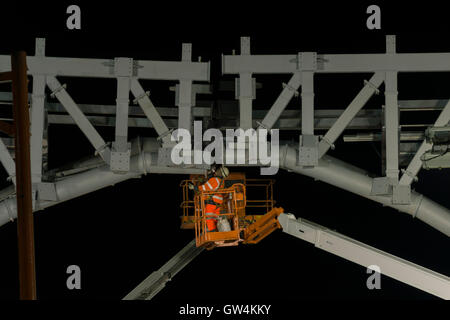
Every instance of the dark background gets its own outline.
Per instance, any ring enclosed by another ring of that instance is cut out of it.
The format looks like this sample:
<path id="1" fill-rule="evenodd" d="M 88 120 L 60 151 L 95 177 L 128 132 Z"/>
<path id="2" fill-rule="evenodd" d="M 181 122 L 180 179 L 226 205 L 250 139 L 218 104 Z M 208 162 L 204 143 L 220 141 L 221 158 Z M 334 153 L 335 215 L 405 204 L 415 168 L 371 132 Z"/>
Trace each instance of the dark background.
<path id="1" fill-rule="evenodd" d="M 376 2 L 381 8 L 382 29 L 373 31 L 366 29 L 366 8 L 370 3 L 349 4 L 345 3 L 266 2 L 199 2 L 156 4 L 152 1 L 96 4 L 86 1 L 60 2 L 56 4 L 13 5 L 7 9 L 1 9 L 2 37 L 1 54 L 8 54 L 11 49 L 21 48 L 34 55 L 34 37 L 45 37 L 47 56 L 105 58 L 124 56 L 140 59 L 180 60 L 182 42 L 193 42 L 193 59 L 201 55 L 203 61 L 211 61 L 211 83 L 235 76 L 220 76 L 220 55 L 235 49 L 239 53 L 240 36 L 251 36 L 251 51 L 256 54 L 277 54 L 316 51 L 320 53 L 360 53 L 385 52 L 385 34 L 397 34 L 397 52 L 429 52 L 450 51 L 450 23 L 443 3 L 414 4 L 410 2 L 391 4 Z M 121 299 L 152 272 L 159 268 L 193 238 L 193 230 L 179 230 L 181 192 L 178 186 L 184 175 L 149 175 L 140 179 L 128 181 L 38 212 L 35 216 L 37 286 L 39 299 Z M 430 295 L 382 275 L 381 290 L 367 290 L 367 269 L 315 248 L 312 245 L 277 231 L 258 245 L 223 248 L 203 253 L 174 278 L 151 302 L 155 306 L 167 305 L 173 307 L 187 303 L 280 302 L 290 304 L 303 299 L 435 299 Z M 286 211 L 336 230 L 348 236 L 441 273 L 449 274 L 449 238 L 410 216 L 309 178 L 280 171 L 276 176 L 275 200 Z M 316 76 L 316 108 L 342 108 L 351 101 L 369 75 Z M 0 299 L 18 299 L 16 222 L 0 227 Z M 77 127 L 50 126 L 50 168 L 56 167 L 94 151 Z M 399 99 L 449 98 L 449 73 L 399 76 Z M 115 100 L 115 84 L 113 80 L 63 79 L 76 102 L 113 104 Z M 380 160 L 371 143 L 345 144 L 340 140 L 332 155 L 380 175 Z M 448 192 L 449 171 L 420 172 L 416 190 L 445 206 L 450 207 Z M 265 85 L 258 93 L 255 108 L 272 103 L 281 90 L 281 82 L 289 78 L 281 76 L 256 76 Z M 173 94 L 167 90 L 170 83 L 148 82 L 155 104 L 174 104 Z M 80 265 L 82 274 L 82 289 L 70 291 L 66 287 L 66 267 L 72 264 Z M 66 9 L 68 4 L 80 4 L 82 30 L 66 30 Z M 384 100 L 382 95 L 371 100 L 368 107 L 379 107 Z M 130 130 L 130 137 L 140 134 L 155 136 L 152 131 Z M 105 140 L 112 141 L 113 130 L 100 129 Z M 247 170 L 248 176 L 257 177 L 260 171 Z M 290 104 L 290 108 L 299 108 L 299 99 Z M 213 283 L 206 278 L 212 271 L 214 275 Z M 216 92 L 212 98 L 223 98 Z"/>

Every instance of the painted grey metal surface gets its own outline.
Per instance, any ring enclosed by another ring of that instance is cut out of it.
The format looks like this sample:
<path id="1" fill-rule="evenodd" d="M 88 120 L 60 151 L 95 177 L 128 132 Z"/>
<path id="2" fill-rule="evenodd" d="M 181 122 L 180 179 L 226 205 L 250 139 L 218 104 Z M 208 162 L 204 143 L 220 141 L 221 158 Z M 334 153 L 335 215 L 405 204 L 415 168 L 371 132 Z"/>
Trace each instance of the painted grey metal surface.
<path id="1" fill-rule="evenodd" d="M 108 78 L 115 78 L 114 67 L 114 59 L 108 59 L 69 58 L 50 57 L 27 56 L 28 75 L 42 74 L 58 76 L 79 77 Z M 191 79 L 193 81 L 209 81 L 209 62 L 161 61 L 137 60 L 134 65 L 134 76 L 138 79 L 167 80 Z M 0 55 L 0 70 L 11 70 L 10 58 L 6 55 Z"/>
<path id="2" fill-rule="evenodd" d="M 301 84 L 302 77 L 300 72 L 295 72 L 287 84 L 285 84 L 283 89 L 281 93 L 263 119 L 260 124 L 259 127 L 268 129 L 269 130 L 274 127 L 274 125 L 281 115 L 291 100 L 293 96 L 298 95 L 298 91 L 297 91 Z"/>
<path id="3" fill-rule="evenodd" d="M 417 197 L 412 193 L 410 198 L 410 185 L 422 164 L 420 156 L 430 146 L 425 142 L 420 147 L 397 185 L 399 160 L 403 162 L 411 157 L 417 147 L 414 143 L 405 147 L 398 138 L 397 129 L 399 124 L 396 116 L 400 110 L 432 110 L 442 108 L 442 101 L 397 101 L 397 89 L 396 76 L 398 72 L 447 71 L 446 53 L 399 54 L 395 52 L 395 36 L 387 36 L 386 41 L 386 54 L 337 55 L 317 54 L 313 52 L 301 52 L 295 55 L 256 55 L 250 53 L 250 38 L 241 37 L 241 51 L 239 55 L 223 56 L 222 73 L 239 75 L 236 94 L 239 101 L 240 122 L 245 124 L 244 128 L 255 127 L 255 122 L 262 128 L 272 128 L 301 129 L 303 135 L 300 141 L 298 158 L 287 160 L 296 162 L 295 168 L 287 168 L 308 175 L 316 175 L 326 168 L 323 161 L 319 163 L 314 157 L 317 148 L 320 159 L 347 128 L 381 128 L 382 116 L 379 110 L 360 110 L 370 97 L 377 92 L 380 85 L 386 78 L 386 111 L 384 115 L 386 126 L 386 152 L 387 174 L 394 193 L 385 195 L 374 195 L 367 191 L 357 193 L 383 203 L 402 204 L 401 210 L 408 212 Z M 192 81 L 209 81 L 209 63 L 192 62 L 191 44 L 183 44 L 182 61 L 135 61 L 131 58 L 95 59 L 50 58 L 45 56 L 45 48 L 43 38 L 36 41 L 36 55 L 29 58 L 29 73 L 35 77 L 35 94 L 31 96 L 34 104 L 35 122 L 32 148 L 36 158 L 41 148 L 42 124 L 42 81 L 44 76 L 54 95 L 59 99 L 69 115 L 51 113 L 48 118 L 50 123 L 76 123 L 89 139 L 98 153 L 109 163 L 109 148 L 94 126 L 114 126 L 116 130 L 115 147 L 119 153 L 119 164 L 126 158 L 127 127 L 154 127 L 162 143 L 163 150 L 158 145 L 150 157 L 170 154 L 170 130 L 180 126 L 188 128 L 196 111 L 205 111 L 201 118 L 214 120 L 218 117 L 210 110 L 193 107 L 195 93 L 204 88 Z M 314 91 L 313 78 L 315 73 L 347 73 L 375 71 L 373 76 L 345 110 L 314 110 Z M 55 76 L 117 78 L 119 82 L 117 106 L 76 105 Z M 252 109 L 251 101 L 255 98 L 255 85 L 252 75 L 271 72 L 293 74 L 291 79 L 268 112 Z M 174 118 L 161 118 L 165 108 L 156 108 L 141 85 L 138 79 L 178 80 L 179 84 L 174 88 L 178 96 L 178 113 L 175 108 L 172 113 Z M 286 110 L 287 104 L 302 83 L 302 110 Z M 130 88 L 142 110 L 130 108 L 127 102 L 128 81 L 132 82 Z M 152 166 L 160 170 L 186 172 L 186 168 L 161 166 L 165 161 L 153 161 Z M 58 175 L 70 179 L 85 173 L 85 169 L 73 168 Z M 114 171 L 133 173 L 136 160 L 130 159 L 131 164 L 114 169 L 114 158 L 111 167 Z M 221 117 L 218 126 L 222 129 L 229 127 L 234 128 L 242 123 L 231 122 L 227 125 L 227 120 Z M 36 183 L 40 183 L 40 164 L 37 160 L 34 171 Z M 337 181 L 327 178 L 328 182 L 346 188 L 344 176 Z M 317 146 L 315 130 L 327 129 Z M 46 110 L 62 111 L 59 105 L 45 103 Z M 445 107 L 436 125 L 448 121 Z M 0 69 L 9 67 L 8 61 L 0 55 Z M 423 219 L 438 225 L 435 220 L 424 214 Z M 373 189 L 373 180 L 367 180 L 367 189 Z M 421 218 L 421 210 L 411 213 Z M 297 164 L 317 167 L 305 169 Z M 350 172 L 346 180 L 351 180 L 352 176 Z M 211 88 L 207 88 L 205 92 L 211 92 Z M 63 185 L 63 180 L 55 182 Z M 97 115 L 88 115 L 89 111 Z M 100 166 L 91 170 L 100 170 Z M 97 182 L 102 185 L 102 178 Z M 125 179 L 126 175 L 117 180 Z"/>
<path id="4" fill-rule="evenodd" d="M 379 70 L 387 70 L 401 72 L 450 72 L 450 53 L 400 53 L 393 55 L 388 55 L 380 53 L 373 54 L 318 54 L 317 73 L 368 73 L 375 72 Z M 293 54 L 289 55 L 265 55 L 258 55 L 247 56 L 239 55 L 224 55 L 222 58 L 223 63 L 222 72 L 225 74 L 238 74 L 244 70 L 256 74 L 269 74 L 292 73 L 296 72 L 301 66 L 297 55 Z"/>
<path id="5" fill-rule="evenodd" d="M 89 140 L 95 149 L 102 157 L 106 163 L 109 163 L 110 157 L 110 149 L 106 144 L 104 140 L 82 112 L 71 97 L 67 92 L 63 85 L 53 76 L 47 76 L 46 78 L 47 84 L 52 91 L 54 95 L 66 109 L 72 118 L 81 130 Z"/>
<path id="6" fill-rule="evenodd" d="M 411 192 L 411 203 L 407 205 L 393 205 L 391 196 L 375 196 L 371 195 L 371 191 L 373 180 L 367 172 L 330 156 L 325 156 L 319 161 L 319 165 L 313 168 L 304 168 L 296 165 L 296 149 L 285 145 L 280 151 L 280 166 L 285 169 L 314 178 L 314 179 L 322 181 L 366 198 L 409 214 L 423 221 L 450 237 L 450 211 L 446 208 L 436 203 L 420 194 L 415 192 Z"/>
<path id="7" fill-rule="evenodd" d="M 375 73 L 365 85 L 363 88 L 344 111 L 332 126 L 327 132 L 324 137 L 321 141 L 319 145 L 319 157 L 323 156 L 335 142 L 337 138 L 341 135 L 344 130 L 350 123 L 361 109 L 373 95 L 378 89 L 377 88 L 383 83 L 384 79 L 384 73 Z"/>
<path id="8" fill-rule="evenodd" d="M 367 268 L 374 265 L 380 268 L 380 273 L 441 298 L 448 300 L 450 299 L 450 279 L 449 277 L 380 250 L 314 223 L 304 219 L 297 218 L 293 215 L 288 213 L 283 213 L 278 218 L 284 232 L 298 238 L 313 244 L 318 248 L 363 266 Z"/>
<path id="9" fill-rule="evenodd" d="M 298 150 L 291 146 L 285 145 L 280 148 L 280 167 L 284 169 L 314 178 L 382 204 L 409 214 L 419 219 L 450 237 L 450 211 L 422 195 L 411 191 L 411 203 L 407 205 L 393 205 L 391 196 L 375 196 L 371 194 L 373 179 L 365 171 L 334 158 L 326 156 L 319 160 L 319 165 L 313 168 L 305 168 L 297 165 L 297 158 Z M 110 171 L 107 165 L 98 168 L 75 174 L 55 183 L 58 201 L 42 201 L 37 203 L 37 208 L 42 209 L 63 202 L 117 183 L 149 173 L 205 173 L 204 169 L 157 166 L 157 152 L 159 145 L 155 139 L 144 139 L 141 147 L 139 141 L 133 144 L 130 172 L 126 174 L 116 174 Z M 10 219 L 16 217 L 16 211 L 14 197 L 0 202 L 0 225 L 7 223 Z"/>
<path id="10" fill-rule="evenodd" d="M 123 298 L 123 300 L 150 300 L 165 287 L 166 283 L 169 281 L 205 249 L 201 247 L 197 248 L 195 238 L 171 259 L 159 269 L 151 274 L 134 289 Z"/>
<path id="11" fill-rule="evenodd" d="M 33 90 L 31 98 L 31 139 L 30 143 L 31 147 L 31 164 L 32 182 L 35 184 L 41 182 L 43 161 L 43 144 L 45 121 L 45 94 L 46 80 L 44 75 L 37 75 L 33 77 Z"/>
<path id="12" fill-rule="evenodd" d="M 240 55 L 222 55 L 222 74 L 235 75 L 235 100 L 198 100 L 196 94 L 213 92 L 212 85 L 195 83 L 199 81 L 207 82 L 210 78 L 210 62 L 192 62 L 192 44 L 183 44 L 181 61 L 150 61 L 127 58 L 99 59 L 45 57 L 45 40 L 36 39 L 36 55 L 27 57 L 28 74 L 33 76 L 33 93 L 30 97 L 32 110 L 32 127 L 31 148 L 33 181 L 38 192 L 34 210 L 37 211 L 123 181 L 150 173 L 178 174 L 205 173 L 205 166 L 176 166 L 170 163 L 170 151 L 174 143 L 170 140 L 171 129 L 180 128 L 191 130 L 194 119 L 201 119 L 205 129 L 212 123 L 218 129 L 261 128 L 286 130 L 297 138 L 301 131 L 297 145 L 281 144 L 279 161 L 281 168 L 322 181 L 408 214 L 419 219 L 450 237 L 450 210 L 411 190 L 411 186 L 423 164 L 421 156 L 433 146 L 424 139 L 423 130 L 430 126 L 445 126 L 450 118 L 450 104 L 448 99 L 422 100 L 397 100 L 397 75 L 402 72 L 450 72 L 450 53 L 395 53 L 395 36 L 387 36 L 385 54 L 318 54 L 314 52 L 299 52 L 289 55 L 258 55 L 250 52 L 250 38 L 242 36 Z M 46 124 L 76 124 L 84 133 L 100 156 L 51 171 L 46 170 Z M 328 73 L 369 73 L 373 76 L 362 84 L 362 89 L 345 109 L 324 109 L 315 107 L 314 94 L 314 75 Z M 374 179 L 365 171 L 326 155 L 346 130 L 371 130 L 347 137 L 347 141 L 381 141 L 386 166 L 385 175 Z M 84 77 L 117 79 L 118 88 L 116 105 L 100 105 L 76 104 L 57 77 Z M 282 74 L 292 76 L 276 100 L 264 102 L 267 108 L 258 109 L 254 106 L 257 88 L 262 89 L 255 77 L 261 74 Z M 155 105 L 140 80 L 176 81 L 174 107 L 159 107 Z M 13 188 L 9 187 L 0 191 L 0 226 L 15 218 L 17 214 Z M 399 112 L 443 111 L 435 123 L 400 123 Z M 14 175 L 14 151 L 3 137 L 0 146 L 0 159 L 10 176 Z M 128 142 L 128 131 L 131 127 L 154 128 L 158 137 Z M 374 109 L 362 109 L 372 96 L 379 93 L 384 81 L 385 106 Z M 116 131 L 112 148 L 96 130 L 96 126 L 112 126 Z M 0 71 L 10 70 L 9 56 L 0 56 Z M 152 278 L 160 287 L 170 278 L 166 272 Z M 45 83 L 60 103 L 46 102 Z M 9 106 L 11 99 L 10 93 L 0 93 L 0 104 Z M 288 109 L 292 98 L 298 95 L 301 90 L 301 109 L 297 101 L 294 109 Z M 139 107 L 130 106 L 128 100 L 130 91 Z M 400 179 L 398 173 L 401 166 L 407 167 Z M 239 166 L 250 166 L 247 161 Z M 447 160 L 441 157 L 437 163 Z M 416 131 L 401 131 L 412 128 Z"/>
<path id="13" fill-rule="evenodd" d="M 79 173 L 70 175 L 55 182 L 55 188 L 57 201 L 36 200 L 35 212 L 57 204 L 95 191 L 127 180 L 133 178 L 137 178 L 144 174 L 154 173 L 177 174 L 204 174 L 206 170 L 196 168 L 164 167 L 158 166 L 157 161 L 159 143 L 154 139 L 147 139 L 142 141 L 136 140 L 132 146 L 132 154 L 129 173 L 123 174 L 116 174 L 110 170 L 109 165 L 105 164 L 99 167 Z M 15 196 L 12 196 L 0 203 L 0 226 L 17 217 Z"/>
<path id="14" fill-rule="evenodd" d="M 406 169 L 405 173 L 402 176 L 398 184 L 405 185 L 409 185 L 413 182 L 414 178 L 422 167 L 422 163 L 421 156 L 432 147 L 432 144 L 424 140 L 416 153 L 414 157 Z M 448 101 L 445 107 L 444 107 L 434 125 L 438 127 L 446 125 L 450 120 L 450 101 Z"/>
<path id="15" fill-rule="evenodd" d="M 135 101 L 139 104 L 150 122 L 151 122 L 157 133 L 162 138 L 165 143 L 170 143 L 170 137 L 166 134 L 169 130 L 161 117 L 157 111 L 150 98 L 149 99 L 149 94 L 146 93 L 137 79 L 133 79 L 131 82 L 131 91 L 135 97 Z"/>
<path id="16" fill-rule="evenodd" d="M 193 85 L 192 80 L 188 79 L 181 79 L 177 88 L 177 95 L 178 101 L 177 105 L 179 110 L 178 117 L 179 120 L 178 127 L 191 131 L 192 127 L 192 108 L 195 103 L 195 93 L 193 90 Z M 192 61 L 192 44 L 188 43 L 184 43 L 182 46 L 182 61 Z"/>
<path id="17" fill-rule="evenodd" d="M 0 161 L 7 173 L 9 178 L 12 179 L 12 180 L 15 185 L 15 163 L 3 140 L 0 139 Z"/>

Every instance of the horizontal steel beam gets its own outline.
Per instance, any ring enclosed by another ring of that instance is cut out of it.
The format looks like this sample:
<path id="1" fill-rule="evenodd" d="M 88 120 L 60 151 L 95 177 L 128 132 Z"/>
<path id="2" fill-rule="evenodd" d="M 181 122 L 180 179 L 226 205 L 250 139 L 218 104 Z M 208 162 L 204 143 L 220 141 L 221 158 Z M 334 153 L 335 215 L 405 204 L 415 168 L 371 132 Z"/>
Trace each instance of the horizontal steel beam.
<path id="1" fill-rule="evenodd" d="M 373 130 L 381 128 L 381 123 L 379 118 L 367 118 L 364 117 L 360 118 L 356 118 L 352 120 L 346 129 L 358 130 L 365 129 L 373 129 Z M 282 130 L 301 130 L 301 118 L 282 118 L 277 121 L 273 127 L 274 128 Z M 326 130 L 330 128 L 336 122 L 336 118 L 316 118 L 314 121 L 314 127 L 315 131 Z M 222 129 L 233 128 L 237 128 L 237 121 L 229 119 L 230 120 L 221 120 L 218 124 L 218 128 Z M 263 119 L 258 117 L 253 119 L 253 127 L 257 127 L 262 120 Z"/>
<path id="2" fill-rule="evenodd" d="M 404 111 L 413 111 L 442 110 L 447 103 L 449 99 L 415 99 L 411 100 L 398 100 L 399 108 Z M 195 89 L 198 85 L 197 93 L 200 94 L 206 93 L 207 94 L 211 93 L 209 89 L 210 85 L 198 84 L 193 84 Z M 12 98 L 11 92 L 0 91 L 0 101 L 11 102 Z M 197 106 L 202 106 L 211 105 L 215 102 L 208 100 L 202 100 L 196 99 Z M 218 100 L 223 104 L 237 104 L 237 102 L 233 100 L 227 101 L 222 101 Z M 233 88 L 225 88 L 229 91 L 234 91 L 235 85 L 232 81 L 230 85 Z M 332 109 L 329 108 L 325 109 L 314 110 L 317 111 L 334 110 L 339 111 L 339 109 L 337 108 Z M 103 106 L 101 105 L 91 105 L 94 106 Z M 294 110 L 284 110 L 287 111 L 296 111 Z M 29 94 L 29 98 L 31 98 L 31 94 Z M 50 105 L 54 105 L 51 102 Z M 170 89 L 172 90 L 172 86 Z"/>
<path id="3" fill-rule="evenodd" d="M 382 137 L 382 133 L 359 133 L 355 135 L 345 135 L 343 138 L 344 142 L 364 142 L 381 141 Z M 400 141 L 423 141 L 425 138 L 424 132 L 402 132 L 400 135 Z"/>
<path id="4" fill-rule="evenodd" d="M 116 123 L 115 117 L 99 116 L 89 116 L 85 116 L 93 126 L 100 126 L 115 127 Z M 48 114 L 48 120 L 49 124 L 59 124 L 74 125 L 76 124 L 72 117 L 68 115 L 62 114 Z M 129 117 L 128 120 L 128 127 L 150 128 L 154 128 L 151 122 L 146 118 Z M 165 125 L 169 128 L 173 128 L 178 127 L 178 119 L 164 119 Z"/>
<path id="5" fill-rule="evenodd" d="M 317 54 L 317 68 L 314 73 L 368 73 L 380 71 L 413 72 L 450 72 L 450 53 L 410 53 L 384 54 Z M 299 71 L 302 67 L 297 55 L 222 55 L 222 74 L 236 74 L 248 72 L 254 74 L 291 74 Z"/>
<path id="6" fill-rule="evenodd" d="M 86 114 L 99 114 L 111 116 L 115 116 L 116 111 L 116 107 L 113 105 L 105 105 L 83 104 L 78 104 L 81 111 Z M 162 117 L 178 117 L 178 109 L 175 107 L 156 107 L 156 109 L 161 116 Z M 211 117 L 211 106 L 207 107 L 193 107 L 193 113 L 195 117 Z M 46 103 L 46 108 L 49 113 L 66 113 L 66 111 L 62 105 L 58 103 Z M 139 116 L 146 117 L 141 107 L 131 106 L 129 108 L 129 116 Z"/>
<path id="7" fill-rule="evenodd" d="M 427 99 L 425 100 L 398 100 L 399 107 L 400 111 L 422 111 L 441 110 L 447 105 L 448 101 L 448 99 Z"/>
<path id="8" fill-rule="evenodd" d="M 363 118 L 355 118 L 346 129 L 380 129 L 381 125 L 379 119 Z M 301 119 L 279 119 L 274 127 L 281 130 L 301 130 Z M 115 126 L 115 117 L 97 116 L 91 116 L 89 115 L 85 117 L 90 121 L 93 126 Z M 48 114 L 48 120 L 50 124 L 67 124 L 69 125 L 76 124 L 69 115 L 61 114 Z M 146 118 L 129 117 L 128 122 L 128 126 L 130 127 L 153 128 L 153 124 Z M 321 118 L 315 120 L 315 130 L 325 130 L 330 128 L 336 120 L 335 118 L 328 118 L 320 119 Z M 219 123 L 218 129 L 236 128 L 238 124 L 236 120 L 224 120 Z M 164 122 L 169 129 L 178 128 L 178 119 L 164 118 Z M 252 121 L 256 127 L 257 121 L 261 121 L 263 118 L 257 118 Z"/>
<path id="9" fill-rule="evenodd" d="M 65 58 L 55 57 L 43 57 L 27 56 L 28 75 L 45 75 L 75 77 L 115 78 L 114 67 L 114 59 Z M 188 79 L 194 81 L 209 81 L 210 66 L 209 62 L 162 61 L 158 61 L 136 60 L 134 77 L 138 79 L 165 80 L 171 80 Z M 11 69 L 9 56 L 4 55 L 0 55 L 0 72 Z"/>

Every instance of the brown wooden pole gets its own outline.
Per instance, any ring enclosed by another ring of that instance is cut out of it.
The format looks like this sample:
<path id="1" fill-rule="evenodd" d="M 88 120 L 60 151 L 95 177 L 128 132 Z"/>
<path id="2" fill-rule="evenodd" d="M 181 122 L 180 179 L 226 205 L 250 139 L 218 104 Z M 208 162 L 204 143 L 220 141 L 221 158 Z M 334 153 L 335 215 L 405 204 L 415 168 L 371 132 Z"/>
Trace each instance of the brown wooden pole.
<path id="1" fill-rule="evenodd" d="M 26 53 L 22 51 L 12 53 L 11 59 L 13 87 L 13 114 L 15 126 L 15 147 L 16 181 L 17 210 L 19 271 L 20 291 L 20 300 L 36 300 L 36 295 L 35 255 L 34 240 L 34 226 L 32 204 L 31 172 L 30 155 L 30 125 L 28 105 L 28 85 L 26 59 Z"/>

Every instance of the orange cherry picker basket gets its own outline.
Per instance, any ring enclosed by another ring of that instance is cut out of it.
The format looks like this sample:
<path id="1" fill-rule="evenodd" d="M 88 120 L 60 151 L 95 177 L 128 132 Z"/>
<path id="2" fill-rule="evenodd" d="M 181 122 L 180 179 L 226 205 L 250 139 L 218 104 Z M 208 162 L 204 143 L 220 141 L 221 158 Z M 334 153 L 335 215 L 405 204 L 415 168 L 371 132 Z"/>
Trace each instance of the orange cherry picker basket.
<path id="1" fill-rule="evenodd" d="M 245 187 L 243 184 L 237 183 L 228 188 L 225 188 L 214 191 L 201 191 L 195 195 L 195 226 L 196 242 L 197 246 L 203 246 L 207 248 L 218 246 L 232 246 L 243 240 L 240 236 L 240 231 L 238 211 L 246 209 L 246 202 Z M 214 195 L 219 195 L 223 197 L 223 202 L 220 213 L 218 216 L 218 231 L 214 232 L 207 232 L 206 226 L 205 201 L 209 200 Z M 224 226 L 227 226 L 226 230 L 221 230 L 220 225 L 220 220 L 225 220 Z"/>
<path id="2" fill-rule="evenodd" d="M 180 186 L 182 190 L 182 202 L 180 206 L 182 208 L 181 229 L 195 229 L 196 245 L 211 249 L 216 247 L 231 246 L 241 244 L 257 244 L 274 231 L 281 228 L 277 218 L 283 212 L 282 208 L 275 207 L 275 201 L 273 197 L 273 191 L 274 179 L 247 179 L 244 173 L 232 172 L 225 178 L 223 188 L 210 192 L 195 192 L 189 189 L 189 184 L 198 185 L 205 181 L 203 176 L 191 174 L 190 179 L 181 181 Z M 225 228 L 220 229 L 218 220 L 218 232 L 206 232 L 205 202 L 213 195 L 221 195 L 224 199 L 218 219 L 226 219 Z"/>

